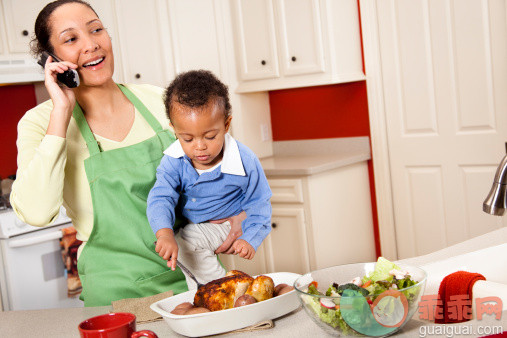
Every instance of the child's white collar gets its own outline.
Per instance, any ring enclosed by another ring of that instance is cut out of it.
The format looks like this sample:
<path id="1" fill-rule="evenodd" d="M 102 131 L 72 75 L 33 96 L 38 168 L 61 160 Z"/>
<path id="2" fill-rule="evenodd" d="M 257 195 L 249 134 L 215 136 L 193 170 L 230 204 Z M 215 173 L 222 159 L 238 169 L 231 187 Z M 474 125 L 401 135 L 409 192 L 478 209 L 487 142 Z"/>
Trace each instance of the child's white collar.
<path id="1" fill-rule="evenodd" d="M 221 166 L 221 172 L 224 173 L 241 176 L 245 176 L 245 172 L 243 166 L 239 150 L 236 140 L 228 133 L 225 136 L 224 151 Z M 180 158 L 185 155 L 179 139 L 178 139 L 169 146 L 163 153 L 174 158 Z"/>

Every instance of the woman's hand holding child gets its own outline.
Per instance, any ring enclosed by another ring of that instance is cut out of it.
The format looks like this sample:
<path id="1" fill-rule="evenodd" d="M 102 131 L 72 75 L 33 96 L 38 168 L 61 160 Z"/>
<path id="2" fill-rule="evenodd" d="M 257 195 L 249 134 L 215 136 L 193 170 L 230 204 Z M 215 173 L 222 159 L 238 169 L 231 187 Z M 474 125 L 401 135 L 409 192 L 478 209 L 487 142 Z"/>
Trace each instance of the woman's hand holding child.
<path id="1" fill-rule="evenodd" d="M 210 220 L 211 223 L 222 223 L 229 220 L 231 226 L 231 230 L 223 244 L 215 250 L 215 254 L 221 254 L 219 253 L 230 254 L 235 254 L 235 250 L 233 249 L 232 245 L 236 239 L 242 235 L 242 228 L 241 224 L 247 217 L 246 213 L 247 212 L 243 211 L 239 214 L 225 219 L 215 220 Z"/>

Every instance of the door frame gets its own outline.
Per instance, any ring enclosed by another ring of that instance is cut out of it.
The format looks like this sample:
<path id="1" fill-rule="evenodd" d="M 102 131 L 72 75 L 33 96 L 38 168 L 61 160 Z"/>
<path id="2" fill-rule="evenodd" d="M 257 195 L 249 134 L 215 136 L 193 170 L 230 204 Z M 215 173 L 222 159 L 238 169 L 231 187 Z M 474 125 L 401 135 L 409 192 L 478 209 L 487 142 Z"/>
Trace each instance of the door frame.
<path id="1" fill-rule="evenodd" d="M 391 171 L 390 167 L 386 117 L 385 110 L 383 81 L 381 63 L 379 35 L 376 0 L 359 0 L 364 63 L 366 77 L 368 108 L 369 112 L 370 136 L 372 160 L 374 175 L 374 182 L 376 197 L 381 255 L 395 261 L 398 257 L 396 239 L 395 223 L 392 190 Z"/>

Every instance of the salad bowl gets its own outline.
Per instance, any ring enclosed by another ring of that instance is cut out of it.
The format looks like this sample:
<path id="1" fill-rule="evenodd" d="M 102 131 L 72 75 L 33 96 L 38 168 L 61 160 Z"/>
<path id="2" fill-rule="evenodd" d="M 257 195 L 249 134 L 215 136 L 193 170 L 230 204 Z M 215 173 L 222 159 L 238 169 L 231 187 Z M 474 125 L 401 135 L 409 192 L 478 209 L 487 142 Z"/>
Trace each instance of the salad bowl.
<path id="1" fill-rule="evenodd" d="M 423 294 L 427 276 L 426 272 L 418 267 L 392 263 L 381 256 L 377 262 L 342 265 L 314 271 L 303 275 L 294 282 L 294 286 L 302 306 L 309 317 L 321 328 L 328 333 L 335 336 L 366 336 L 381 337 L 393 334 L 402 328 L 412 317 L 418 309 L 418 304 Z"/>

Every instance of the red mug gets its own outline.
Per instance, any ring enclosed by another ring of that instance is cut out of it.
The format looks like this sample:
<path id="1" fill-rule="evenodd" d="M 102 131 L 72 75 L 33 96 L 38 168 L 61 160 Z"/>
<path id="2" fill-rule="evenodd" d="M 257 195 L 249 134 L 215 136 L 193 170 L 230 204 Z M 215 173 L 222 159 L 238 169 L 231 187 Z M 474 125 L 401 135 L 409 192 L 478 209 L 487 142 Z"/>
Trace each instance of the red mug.
<path id="1" fill-rule="evenodd" d="M 90 318 L 80 323 L 78 326 L 81 338 L 135 338 L 142 337 L 159 338 L 153 331 L 147 330 L 136 331 L 136 318 L 134 314 L 125 312 L 112 313 L 104 314 Z"/>

